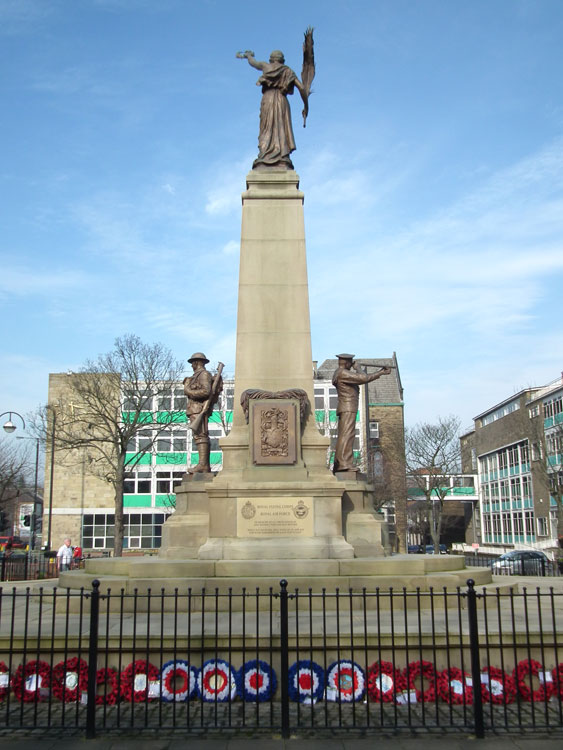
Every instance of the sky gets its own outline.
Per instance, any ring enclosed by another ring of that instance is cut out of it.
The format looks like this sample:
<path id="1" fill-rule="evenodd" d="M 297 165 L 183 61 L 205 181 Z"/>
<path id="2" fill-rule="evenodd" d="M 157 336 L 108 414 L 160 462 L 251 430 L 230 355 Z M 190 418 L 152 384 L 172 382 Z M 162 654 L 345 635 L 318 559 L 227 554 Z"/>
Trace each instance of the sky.
<path id="1" fill-rule="evenodd" d="M 453 413 L 468 427 L 474 416 L 527 386 L 547 384 L 563 371 L 562 294 L 563 252 L 563 1 L 547 0 L 289 0 L 283 3 L 209 0 L 0 0 L 0 297 L 2 328 L 0 355 L 0 410 L 26 414 L 47 400 L 48 373 L 79 369 L 86 360 L 111 350 L 115 337 L 134 332 L 148 343 L 162 342 L 182 361 L 198 350 L 234 373 L 241 197 L 257 148 L 259 103 L 258 73 L 234 53 L 251 48 L 264 61 L 272 49 L 283 49 L 287 64 L 301 75 L 303 31 L 314 25 L 316 70 L 306 130 L 301 127 L 299 95 L 291 97 L 297 149 L 292 158 L 304 192 L 313 357 L 321 361 L 344 349 L 364 358 L 397 355 L 404 392 L 406 423 L 430 422 Z"/>

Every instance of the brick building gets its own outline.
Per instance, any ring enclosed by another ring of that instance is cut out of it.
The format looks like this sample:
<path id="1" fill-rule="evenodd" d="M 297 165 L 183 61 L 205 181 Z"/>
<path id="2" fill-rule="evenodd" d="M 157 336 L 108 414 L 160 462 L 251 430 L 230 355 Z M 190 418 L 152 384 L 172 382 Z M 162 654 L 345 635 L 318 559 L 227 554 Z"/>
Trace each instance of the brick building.
<path id="1" fill-rule="evenodd" d="M 563 417 L 562 395 L 563 383 L 560 379 L 547 386 L 526 388 L 474 417 L 474 426 L 461 437 L 462 472 L 478 471 L 479 483 L 480 541 L 482 545 L 506 548 L 532 546 L 548 550 L 557 547 L 555 516 L 556 512 L 555 501 L 550 492 L 550 475 L 561 470 L 562 443 L 559 432 Z"/>

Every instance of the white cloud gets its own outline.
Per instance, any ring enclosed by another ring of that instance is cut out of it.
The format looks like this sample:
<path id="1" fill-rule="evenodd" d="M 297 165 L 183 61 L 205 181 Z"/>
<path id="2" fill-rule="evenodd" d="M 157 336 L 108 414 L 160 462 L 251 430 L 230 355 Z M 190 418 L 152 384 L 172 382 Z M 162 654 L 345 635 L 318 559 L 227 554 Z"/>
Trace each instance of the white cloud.
<path id="1" fill-rule="evenodd" d="M 233 255 L 239 252 L 240 242 L 232 240 L 225 245 L 222 250 L 223 254 L 228 255 Z"/>

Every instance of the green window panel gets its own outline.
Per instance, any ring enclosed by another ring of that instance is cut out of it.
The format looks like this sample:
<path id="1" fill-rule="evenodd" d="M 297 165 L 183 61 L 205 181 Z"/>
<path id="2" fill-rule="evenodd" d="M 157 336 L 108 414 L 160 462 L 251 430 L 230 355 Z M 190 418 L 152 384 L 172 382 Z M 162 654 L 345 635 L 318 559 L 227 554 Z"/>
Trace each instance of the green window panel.
<path id="1" fill-rule="evenodd" d="M 324 409 L 319 409 L 315 411 L 315 420 L 320 423 L 323 424 L 327 421 L 327 413 Z M 338 418 L 335 410 L 328 410 L 328 421 L 331 422 L 336 423 Z"/>
<path id="2" fill-rule="evenodd" d="M 560 413 L 555 415 L 554 419 L 554 423 L 557 424 L 563 424 L 563 412 Z"/>
<path id="3" fill-rule="evenodd" d="M 155 507 L 175 508 L 175 494 L 171 493 L 169 494 L 157 494 L 155 497 Z"/>
<path id="4" fill-rule="evenodd" d="M 209 423 L 215 423 L 222 424 L 221 415 L 221 411 L 213 411 L 209 418 Z M 224 421 L 228 424 L 232 423 L 233 415 L 233 411 L 226 411 L 224 414 Z"/>
<path id="5" fill-rule="evenodd" d="M 156 422 L 163 424 L 168 424 L 185 423 L 189 420 L 185 412 L 186 411 L 177 411 L 173 412 L 167 411 L 158 411 L 156 414 Z"/>
<path id="6" fill-rule="evenodd" d="M 187 465 L 187 452 L 168 452 L 164 453 L 156 453 L 156 464 L 159 465 L 171 464 L 178 465 Z"/>
<path id="7" fill-rule="evenodd" d="M 377 403 L 373 402 L 374 403 L 370 402 L 368 406 L 381 407 L 402 407 L 404 406 L 403 402 L 381 402 Z"/>
<path id="8" fill-rule="evenodd" d="M 141 412 L 137 421 L 140 424 L 149 424 L 153 422 L 153 414 L 147 410 L 146 412 Z M 122 419 L 124 423 L 133 423 L 135 414 L 135 412 L 129 411 L 127 412 L 122 412 Z"/>
<path id="9" fill-rule="evenodd" d="M 457 495 L 476 495 L 476 492 L 474 488 L 468 487 L 454 487 L 452 493 L 452 494 Z"/>
<path id="10" fill-rule="evenodd" d="M 123 505 L 128 508 L 135 507 L 152 507 L 152 496 L 149 494 L 145 495 L 135 494 L 129 495 L 123 495 Z"/>
<path id="11" fill-rule="evenodd" d="M 553 417 L 549 417 L 544 419 L 544 429 L 546 429 L 552 427 L 554 423 L 554 419 Z"/>
<path id="12" fill-rule="evenodd" d="M 140 455 L 135 453 L 127 453 L 125 461 L 126 461 L 126 468 L 131 468 L 138 465 L 150 465 L 152 462 L 152 454 L 148 452 Z"/>
<path id="13" fill-rule="evenodd" d="M 222 451 L 212 451 L 210 454 L 210 465 L 218 465 L 222 464 Z M 190 456 L 191 466 L 198 463 L 198 452 L 192 452 Z"/>

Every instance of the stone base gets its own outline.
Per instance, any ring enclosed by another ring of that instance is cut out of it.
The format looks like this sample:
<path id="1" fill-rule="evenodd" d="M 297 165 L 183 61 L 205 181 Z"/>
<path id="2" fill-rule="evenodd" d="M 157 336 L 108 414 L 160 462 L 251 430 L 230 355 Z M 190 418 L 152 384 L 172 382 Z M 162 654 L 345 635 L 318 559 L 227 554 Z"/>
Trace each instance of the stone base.
<path id="1" fill-rule="evenodd" d="M 264 559 L 259 564 L 254 560 L 177 560 L 159 559 L 152 556 L 142 557 L 102 558 L 86 560 L 86 569 L 61 573 L 59 587 L 90 590 L 94 578 L 100 580 L 100 593 L 106 593 L 108 588 L 116 595 L 123 589 L 126 594 L 139 593 L 136 607 L 140 610 L 147 606 L 146 594 L 150 590 L 154 598 L 163 592 L 173 595 L 176 589 L 184 600 L 189 588 L 193 594 L 192 605 L 195 612 L 201 605 L 201 589 L 220 593 L 248 591 L 279 589 L 280 579 L 287 579 L 290 590 L 311 591 L 315 593 L 351 590 L 355 592 L 399 590 L 427 592 L 432 588 L 436 591 L 453 591 L 458 587 L 465 588 L 468 577 L 474 579 L 479 587 L 493 582 L 490 568 L 466 568 L 463 556 L 422 555 L 418 556 L 399 555 L 391 558 L 373 559 Z M 410 597 L 406 606 L 418 606 L 419 597 Z M 128 612 L 134 605 L 133 599 L 124 599 L 124 605 Z M 231 599 L 231 606 L 236 609 L 242 605 L 242 599 Z M 163 606 L 174 608 L 174 597 L 169 597 Z M 228 597 L 219 600 L 219 608 L 228 607 Z M 429 606 L 430 598 L 421 597 L 420 607 Z"/>
<path id="2" fill-rule="evenodd" d="M 263 560 L 276 560 L 280 561 L 283 556 L 284 562 L 302 558 L 309 560 L 318 559 L 352 559 L 354 555 L 354 548 L 344 540 L 342 536 L 335 537 L 309 538 L 294 539 L 285 537 L 277 537 L 257 539 L 209 538 L 199 551 L 198 558 L 202 560 L 251 560 L 260 561 L 260 567 Z"/>

